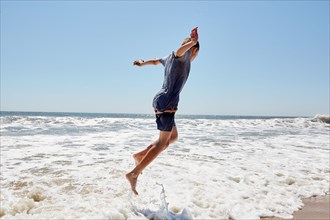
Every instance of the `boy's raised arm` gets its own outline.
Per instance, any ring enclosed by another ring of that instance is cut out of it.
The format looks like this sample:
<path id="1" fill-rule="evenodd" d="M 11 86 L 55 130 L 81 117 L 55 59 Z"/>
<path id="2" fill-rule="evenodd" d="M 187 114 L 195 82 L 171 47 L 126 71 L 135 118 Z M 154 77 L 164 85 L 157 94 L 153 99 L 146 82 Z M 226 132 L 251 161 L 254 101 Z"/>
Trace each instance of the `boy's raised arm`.
<path id="1" fill-rule="evenodd" d="M 139 59 L 141 60 L 135 60 L 133 63 L 133 65 L 141 66 L 150 65 L 156 65 L 160 64 L 160 58 L 154 58 L 156 59 L 151 59 L 146 61 Z"/>
<path id="2" fill-rule="evenodd" d="M 176 52 L 176 56 L 178 57 L 182 57 L 186 52 L 198 42 L 198 38 L 197 27 L 195 27 L 191 32 L 190 37 L 191 39 L 192 40 L 187 43 L 183 45 L 181 45 Z"/>

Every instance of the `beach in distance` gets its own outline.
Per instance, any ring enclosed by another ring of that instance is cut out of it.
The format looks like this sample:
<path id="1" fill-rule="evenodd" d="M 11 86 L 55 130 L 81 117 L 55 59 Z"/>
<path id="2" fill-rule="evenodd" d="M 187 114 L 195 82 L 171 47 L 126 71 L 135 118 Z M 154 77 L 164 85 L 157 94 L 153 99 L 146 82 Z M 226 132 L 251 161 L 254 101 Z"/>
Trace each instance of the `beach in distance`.
<path id="1" fill-rule="evenodd" d="M 198 219 L 329 219 L 329 208 L 330 163 L 329 116 L 321 115 L 310 117 L 227 116 L 176 115 L 176 123 L 180 138 L 158 157 L 143 173 L 139 178 L 137 189 L 140 195 L 134 196 L 124 175 L 135 165 L 131 154 L 145 147 L 158 137 L 154 115 L 125 114 L 71 113 L 22 112 L 1 112 L 1 156 L 0 160 L 1 168 L 0 219 L 177 219 L 181 220 Z"/>

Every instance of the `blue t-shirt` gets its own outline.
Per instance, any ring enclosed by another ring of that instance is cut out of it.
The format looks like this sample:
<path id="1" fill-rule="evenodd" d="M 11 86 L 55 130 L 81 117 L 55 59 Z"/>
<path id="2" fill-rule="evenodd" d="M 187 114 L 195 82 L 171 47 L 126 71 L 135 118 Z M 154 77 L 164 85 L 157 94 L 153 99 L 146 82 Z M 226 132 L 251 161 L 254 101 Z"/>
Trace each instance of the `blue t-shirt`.
<path id="1" fill-rule="evenodd" d="M 177 110 L 178 105 L 179 101 L 180 92 L 181 92 L 188 78 L 190 70 L 190 63 L 191 65 L 190 56 L 190 49 L 181 57 L 176 57 L 174 51 L 168 56 L 160 59 L 160 62 L 164 65 L 165 69 L 164 74 L 164 80 L 163 85 L 160 91 L 156 95 L 153 100 L 153 107 L 158 111 L 162 112 L 166 110 Z"/>

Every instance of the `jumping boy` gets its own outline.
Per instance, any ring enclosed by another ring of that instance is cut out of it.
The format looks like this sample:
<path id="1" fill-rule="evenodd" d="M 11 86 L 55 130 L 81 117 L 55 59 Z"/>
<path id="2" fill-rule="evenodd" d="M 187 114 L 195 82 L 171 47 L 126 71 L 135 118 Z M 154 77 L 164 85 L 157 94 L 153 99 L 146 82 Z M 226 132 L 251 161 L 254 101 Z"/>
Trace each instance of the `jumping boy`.
<path id="1" fill-rule="evenodd" d="M 179 96 L 189 75 L 191 61 L 193 61 L 197 55 L 199 50 L 197 27 L 191 31 L 190 38 L 186 38 L 177 50 L 166 57 L 153 59 L 147 61 L 139 60 L 134 61 L 133 65 L 142 66 L 163 64 L 165 68 L 163 87 L 155 96 L 153 102 L 153 106 L 156 116 L 157 129 L 160 130 L 159 139 L 140 152 L 133 155 L 136 166 L 132 171 L 126 174 L 126 177 L 130 184 L 133 192 L 137 195 L 136 186 L 138 177 L 145 168 L 164 150 L 172 143 L 177 140 L 178 134 L 174 119 L 174 115 L 177 110 L 179 100 Z"/>

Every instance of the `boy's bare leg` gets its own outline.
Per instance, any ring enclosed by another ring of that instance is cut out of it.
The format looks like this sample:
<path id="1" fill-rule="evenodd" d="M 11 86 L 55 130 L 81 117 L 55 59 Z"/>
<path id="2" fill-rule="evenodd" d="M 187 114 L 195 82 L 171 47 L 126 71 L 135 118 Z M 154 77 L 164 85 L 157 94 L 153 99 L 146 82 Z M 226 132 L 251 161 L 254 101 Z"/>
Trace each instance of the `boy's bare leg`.
<path id="1" fill-rule="evenodd" d="M 133 157 L 135 161 L 135 165 L 138 165 L 140 162 L 145 156 L 150 149 L 150 148 L 154 146 L 157 142 L 154 143 L 150 145 L 146 148 L 143 150 L 139 152 L 134 154 Z"/>
<path id="2" fill-rule="evenodd" d="M 171 144 L 175 142 L 178 138 L 178 132 L 176 126 L 174 126 L 172 127 L 171 136 L 169 142 L 169 144 Z"/>
<path id="3" fill-rule="evenodd" d="M 138 195 L 138 193 L 136 190 L 136 185 L 138 177 L 142 171 L 144 169 L 165 149 L 169 144 L 170 139 L 171 137 L 172 131 L 160 131 L 160 133 L 159 140 L 154 144 L 156 145 L 151 145 L 149 146 L 150 148 L 142 159 L 136 167 L 130 172 L 126 174 L 126 177 L 129 182 L 131 186 L 131 188 L 134 193 L 134 194 Z"/>
<path id="4" fill-rule="evenodd" d="M 152 147 L 157 144 L 158 141 L 156 141 L 143 150 L 133 155 L 133 157 L 135 161 L 135 165 L 138 165 L 140 162 L 144 157 L 150 149 Z M 170 141 L 169 139 L 169 144 L 171 144 L 176 141 L 178 137 L 178 133 L 175 125 L 172 129 L 171 134 Z"/>

